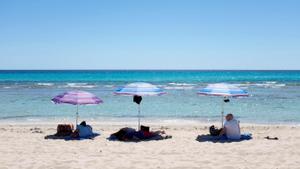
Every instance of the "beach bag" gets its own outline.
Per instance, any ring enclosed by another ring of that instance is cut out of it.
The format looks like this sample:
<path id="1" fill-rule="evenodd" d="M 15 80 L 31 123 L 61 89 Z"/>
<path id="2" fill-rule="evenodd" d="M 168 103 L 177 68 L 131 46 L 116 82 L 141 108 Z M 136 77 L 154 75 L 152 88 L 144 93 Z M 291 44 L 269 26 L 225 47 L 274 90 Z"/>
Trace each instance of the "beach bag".
<path id="1" fill-rule="evenodd" d="M 222 129 L 220 129 L 216 128 L 213 124 L 211 127 L 210 125 L 209 131 L 211 136 L 219 136 L 220 133 Z"/>
<path id="2" fill-rule="evenodd" d="M 140 125 L 141 131 L 148 132 L 150 132 L 150 127 L 141 125 L 141 127 Z"/>

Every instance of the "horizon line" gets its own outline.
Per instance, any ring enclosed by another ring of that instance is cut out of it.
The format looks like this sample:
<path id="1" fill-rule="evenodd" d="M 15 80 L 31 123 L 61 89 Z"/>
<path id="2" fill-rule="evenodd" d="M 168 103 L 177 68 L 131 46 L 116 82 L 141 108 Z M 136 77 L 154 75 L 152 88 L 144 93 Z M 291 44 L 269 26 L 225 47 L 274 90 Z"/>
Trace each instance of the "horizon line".
<path id="1" fill-rule="evenodd" d="M 300 71 L 300 69 L 0 69 L 0 71 Z"/>

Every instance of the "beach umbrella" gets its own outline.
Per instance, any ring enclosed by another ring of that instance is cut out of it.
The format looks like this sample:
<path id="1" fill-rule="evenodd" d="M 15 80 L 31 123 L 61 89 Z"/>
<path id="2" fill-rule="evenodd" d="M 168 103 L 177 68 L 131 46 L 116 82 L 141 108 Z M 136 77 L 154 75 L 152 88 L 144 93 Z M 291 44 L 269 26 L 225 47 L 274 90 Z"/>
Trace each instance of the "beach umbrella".
<path id="1" fill-rule="evenodd" d="M 140 129 L 140 117 L 141 111 L 140 104 L 142 100 L 142 96 L 159 96 L 165 94 L 166 94 L 163 90 L 154 85 L 153 85 L 149 83 L 139 82 L 134 82 L 136 83 L 131 83 L 125 86 L 118 89 L 113 93 L 117 95 L 133 96 L 133 101 L 138 104 L 138 129 Z"/>
<path id="2" fill-rule="evenodd" d="M 210 84 L 206 87 L 202 89 L 201 89 L 197 92 L 199 95 L 212 96 L 221 96 L 223 97 L 222 106 L 221 119 L 222 117 L 221 123 L 222 121 L 222 127 L 223 127 L 224 109 L 224 104 L 227 102 L 229 102 L 229 97 L 245 97 L 249 96 L 248 92 L 234 85 L 225 83 L 217 83 L 215 84 Z"/>
<path id="3" fill-rule="evenodd" d="M 63 93 L 59 95 L 58 95 L 52 99 L 52 102 L 56 104 L 70 104 L 75 105 L 77 106 L 76 117 L 76 127 L 78 123 L 78 106 L 81 105 L 92 105 L 99 104 L 103 102 L 100 98 L 96 97 L 94 94 L 84 91 L 70 91 L 68 92 Z"/>

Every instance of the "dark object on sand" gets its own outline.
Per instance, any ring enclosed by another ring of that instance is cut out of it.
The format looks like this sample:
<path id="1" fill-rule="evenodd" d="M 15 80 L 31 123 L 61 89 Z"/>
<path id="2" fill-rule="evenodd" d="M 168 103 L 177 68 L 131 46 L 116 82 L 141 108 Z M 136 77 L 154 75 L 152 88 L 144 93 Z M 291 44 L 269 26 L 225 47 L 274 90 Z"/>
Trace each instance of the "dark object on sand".
<path id="1" fill-rule="evenodd" d="M 127 128 L 123 128 L 118 131 L 118 132 L 111 134 L 111 138 L 112 137 L 120 141 L 125 141 L 132 140 L 134 135 L 136 131 L 136 130 L 131 128 L 125 127 Z"/>
<path id="2" fill-rule="evenodd" d="M 265 136 L 265 139 L 272 140 L 279 140 L 278 137 L 271 137 L 267 136 L 266 138 Z"/>
<path id="3" fill-rule="evenodd" d="M 209 131 L 211 136 L 219 136 L 220 133 L 222 129 L 220 129 L 216 128 L 213 124 L 211 127 L 210 125 Z"/>
<path id="4" fill-rule="evenodd" d="M 224 98 L 224 102 L 226 103 L 230 102 L 230 99 L 228 98 Z"/>
<path id="5" fill-rule="evenodd" d="M 57 127 L 57 133 L 54 135 L 59 136 L 70 136 L 73 132 L 74 128 L 72 124 L 59 124 Z"/>
<path id="6" fill-rule="evenodd" d="M 141 131 L 148 132 L 150 132 L 150 127 L 141 125 Z"/>
<path id="7" fill-rule="evenodd" d="M 80 138 L 79 137 L 75 138 L 71 136 L 62 136 L 52 135 L 48 135 L 44 137 L 45 139 L 58 140 L 66 140 L 64 141 L 78 140 L 93 139 L 98 136 L 100 136 L 100 134 L 96 133 L 92 133 L 94 134 L 88 137 Z"/>
<path id="8" fill-rule="evenodd" d="M 86 122 L 84 121 L 83 121 L 79 124 L 85 127 L 87 126 Z"/>
<path id="9" fill-rule="evenodd" d="M 140 104 L 142 100 L 142 97 L 140 96 L 135 95 L 134 97 L 133 95 L 133 102 L 138 103 L 136 104 Z"/>
<path id="10" fill-rule="evenodd" d="M 159 140 L 172 138 L 173 137 L 169 135 L 165 135 L 164 131 L 153 131 L 155 132 L 149 131 L 150 129 L 149 127 L 143 126 L 143 128 L 139 131 L 134 130 L 136 129 L 126 127 L 121 129 L 117 132 L 112 134 L 111 135 L 108 139 L 112 141 L 116 140 L 121 141 L 130 141 L 137 142 L 142 141 Z"/>
<path id="11" fill-rule="evenodd" d="M 196 139 L 197 141 L 202 142 L 206 142 L 221 143 L 225 143 L 238 142 L 250 140 L 252 139 L 252 135 L 251 133 L 247 133 L 245 134 L 241 134 L 241 138 L 237 140 L 228 139 L 225 135 L 219 136 L 213 136 L 209 134 L 203 135 L 198 135 L 198 137 Z"/>
<path id="12" fill-rule="evenodd" d="M 49 135 L 45 136 L 45 139 L 55 139 L 72 140 L 77 140 L 88 139 L 92 139 L 100 135 L 101 134 L 95 133 L 93 133 L 89 135 L 85 136 L 80 136 L 79 130 L 78 129 L 74 130 L 74 128 L 72 124 L 59 124 L 57 127 L 57 133 L 52 135 Z M 79 126 L 87 127 L 91 127 L 89 125 L 88 126 L 84 120 L 83 122 L 81 122 Z"/>

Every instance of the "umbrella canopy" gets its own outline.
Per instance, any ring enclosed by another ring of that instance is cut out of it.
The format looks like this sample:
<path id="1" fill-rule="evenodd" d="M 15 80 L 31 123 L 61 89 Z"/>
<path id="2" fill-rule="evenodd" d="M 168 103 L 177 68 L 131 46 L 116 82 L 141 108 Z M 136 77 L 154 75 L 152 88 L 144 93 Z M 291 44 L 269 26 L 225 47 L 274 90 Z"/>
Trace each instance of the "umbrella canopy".
<path id="1" fill-rule="evenodd" d="M 61 94 L 53 98 L 52 101 L 56 104 L 61 104 L 66 103 L 64 104 L 81 105 L 94 104 L 98 104 L 104 102 L 99 98 L 97 97 L 93 94 L 88 92 L 82 91 L 70 91 Z"/>
<path id="2" fill-rule="evenodd" d="M 121 88 L 117 89 L 114 93 L 117 95 L 134 96 L 134 103 L 135 101 L 138 105 L 138 129 L 140 129 L 140 103 L 142 99 L 141 95 L 142 96 L 159 96 L 165 94 L 166 94 L 163 90 L 154 85 L 153 85 L 149 83 L 139 82 L 135 82 L 137 83 L 131 83 Z"/>
<path id="3" fill-rule="evenodd" d="M 166 94 L 166 93 L 162 91 L 163 90 L 159 88 L 154 85 L 153 85 L 149 83 L 139 82 L 135 82 L 137 83 L 131 83 L 123 87 L 116 90 L 115 93 L 115 94 L 120 95 L 126 95 L 135 96 L 133 95 L 142 96 L 157 96 L 161 95 Z"/>
<path id="4" fill-rule="evenodd" d="M 206 87 L 204 88 L 199 90 L 198 93 L 200 95 L 208 95 L 215 96 L 232 97 L 242 97 L 249 96 L 248 92 L 242 89 L 241 89 L 234 85 L 225 83 L 218 83 L 216 84 L 210 84 Z"/>
<path id="5" fill-rule="evenodd" d="M 96 97 L 94 94 L 84 91 L 69 91 L 56 96 L 51 100 L 56 104 L 68 104 L 77 105 L 76 120 L 76 126 L 78 123 L 78 105 L 88 105 L 99 104 L 103 102 L 100 98 Z"/>
<path id="6" fill-rule="evenodd" d="M 223 96 L 224 98 L 224 100 L 222 102 L 221 123 L 223 128 L 224 109 L 224 103 L 229 101 L 228 97 L 245 97 L 249 96 L 248 92 L 234 85 L 225 83 L 218 83 L 216 84 L 210 84 L 206 87 L 202 89 L 201 89 L 197 92 L 199 95 L 212 96 Z"/>

